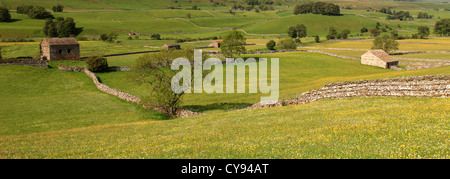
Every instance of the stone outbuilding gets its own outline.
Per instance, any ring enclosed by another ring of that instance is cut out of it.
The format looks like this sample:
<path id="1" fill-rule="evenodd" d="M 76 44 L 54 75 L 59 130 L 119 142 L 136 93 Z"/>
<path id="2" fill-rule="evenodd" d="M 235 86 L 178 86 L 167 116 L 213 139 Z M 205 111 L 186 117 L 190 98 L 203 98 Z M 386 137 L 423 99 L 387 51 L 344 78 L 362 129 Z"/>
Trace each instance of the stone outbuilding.
<path id="1" fill-rule="evenodd" d="M 375 66 L 380 67 L 387 69 L 393 68 L 398 66 L 399 62 L 383 50 L 369 50 L 369 51 L 361 56 L 361 63 L 367 65 Z"/>
<path id="2" fill-rule="evenodd" d="M 180 45 L 178 44 L 165 44 L 162 46 L 162 50 L 176 49 L 177 50 L 181 49 Z"/>
<path id="3" fill-rule="evenodd" d="M 221 42 L 222 41 L 216 41 L 208 45 L 208 47 L 213 48 L 220 48 Z"/>
<path id="4" fill-rule="evenodd" d="M 47 60 L 51 61 L 56 60 L 79 60 L 80 58 L 80 48 L 79 44 L 76 40 L 75 38 L 45 38 L 40 44 L 40 59 L 43 60 Z"/>

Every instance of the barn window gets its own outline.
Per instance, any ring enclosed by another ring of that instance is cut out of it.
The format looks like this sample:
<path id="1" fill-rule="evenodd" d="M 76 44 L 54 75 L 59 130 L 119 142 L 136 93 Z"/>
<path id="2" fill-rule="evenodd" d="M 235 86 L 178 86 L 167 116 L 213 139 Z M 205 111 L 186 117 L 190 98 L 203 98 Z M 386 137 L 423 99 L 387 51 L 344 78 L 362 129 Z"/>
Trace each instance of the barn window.
<path id="1" fill-rule="evenodd" d="M 62 54 L 62 50 L 60 48 L 59 53 L 60 54 Z"/>
<path id="2" fill-rule="evenodd" d="M 71 49 L 67 49 L 67 53 L 70 54 L 71 53 Z"/>

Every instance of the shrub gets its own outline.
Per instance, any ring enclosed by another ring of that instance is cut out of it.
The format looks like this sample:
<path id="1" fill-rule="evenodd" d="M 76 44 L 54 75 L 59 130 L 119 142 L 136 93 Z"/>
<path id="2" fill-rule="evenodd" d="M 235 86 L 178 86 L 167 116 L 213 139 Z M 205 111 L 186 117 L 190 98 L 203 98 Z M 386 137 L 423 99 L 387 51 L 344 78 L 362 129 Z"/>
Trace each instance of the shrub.
<path id="1" fill-rule="evenodd" d="M 93 72 L 102 72 L 107 70 L 108 68 L 108 66 L 107 59 L 103 57 L 95 56 L 91 56 L 93 57 L 89 57 L 86 61 L 86 65 L 87 64 L 89 70 Z"/>
<path id="2" fill-rule="evenodd" d="M 274 46 L 275 47 L 276 46 L 276 42 L 274 40 L 270 40 L 266 45 L 266 47 L 270 50 L 275 50 Z"/>
<path id="3" fill-rule="evenodd" d="M 10 22 L 11 20 L 11 16 L 8 9 L 4 7 L 0 7 L 0 22 Z"/>
<path id="4" fill-rule="evenodd" d="M 47 19 L 49 18 L 54 19 L 54 16 L 43 7 L 37 6 L 33 7 L 30 11 L 29 10 L 27 14 L 30 18 L 35 19 Z"/>
<path id="5" fill-rule="evenodd" d="M 278 46 L 280 50 L 287 49 L 296 49 L 297 47 L 296 43 L 295 42 L 292 38 L 287 38 L 282 40 L 281 39 L 278 43 Z"/>
<path id="6" fill-rule="evenodd" d="M 160 34 L 152 34 L 151 37 L 152 40 L 161 40 L 161 38 Z"/>
<path id="7" fill-rule="evenodd" d="M 418 34 L 421 39 L 427 38 L 430 34 L 430 30 L 428 26 L 420 26 L 416 29 L 418 29 Z"/>
<path id="8" fill-rule="evenodd" d="M 315 38 L 315 42 L 318 43 L 320 42 L 320 39 L 318 35 L 316 35 Z"/>
<path id="9" fill-rule="evenodd" d="M 16 13 L 21 14 L 28 14 L 34 6 L 26 5 L 21 5 L 16 8 Z"/>
<path id="10" fill-rule="evenodd" d="M 114 43 L 117 38 L 118 38 L 118 34 L 114 33 L 110 33 L 109 35 L 105 34 L 101 34 L 100 36 L 100 40 L 110 43 Z"/>
<path id="11" fill-rule="evenodd" d="M 60 4 L 56 5 L 58 6 L 53 6 L 52 10 L 54 11 L 52 12 L 63 12 L 64 6 Z"/>

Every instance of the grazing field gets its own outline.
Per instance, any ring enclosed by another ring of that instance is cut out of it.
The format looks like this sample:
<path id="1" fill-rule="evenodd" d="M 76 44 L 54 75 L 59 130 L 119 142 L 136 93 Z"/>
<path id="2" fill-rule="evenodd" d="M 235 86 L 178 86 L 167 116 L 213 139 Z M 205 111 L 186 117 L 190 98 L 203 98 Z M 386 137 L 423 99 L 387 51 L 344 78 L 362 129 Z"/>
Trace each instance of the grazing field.
<path id="1" fill-rule="evenodd" d="M 0 136 L 23 134 L 40 132 L 55 131 L 66 129 L 81 128 L 89 126 L 107 124 L 115 124 L 127 122 L 134 122 L 149 119 L 163 119 L 164 117 L 156 112 L 146 110 L 137 105 L 126 102 L 100 91 L 93 85 L 92 80 L 83 73 L 78 73 L 59 71 L 55 68 L 49 69 L 38 67 L 14 66 L 0 66 L 0 105 L 2 106 L 0 120 Z M 3 145 L 2 150 L 7 149 Z M 3 150 L 1 156 L 5 155 Z"/>
<path id="2" fill-rule="evenodd" d="M 280 58 L 280 97 L 290 98 L 295 97 L 296 93 L 306 92 L 313 89 L 317 89 L 328 83 L 342 81 L 351 81 L 365 79 L 369 79 L 390 78 L 404 76 L 423 75 L 450 74 L 449 67 L 430 69 L 415 71 L 404 71 L 400 72 L 369 66 L 363 65 L 358 61 L 347 60 L 316 53 L 296 52 L 291 52 L 287 53 L 283 53 L 259 55 L 246 55 L 247 57 L 266 58 Z M 259 102 L 261 96 L 267 96 L 267 94 L 256 93 L 258 94 L 243 93 L 245 94 L 186 94 L 183 105 L 185 109 L 207 113 L 221 112 L 243 108 Z M 145 89 L 130 82 L 126 77 L 128 72 L 114 72 L 112 73 L 102 73 L 98 75 L 102 82 L 112 87 L 143 98 L 147 93 Z M 198 105 L 200 101 L 204 105 Z"/>
<path id="3" fill-rule="evenodd" d="M 96 125 L 68 130 L 61 130 L 19 135 L 4 135 L 0 137 L 0 158 L 185 158 L 339 158 L 450 158 L 449 134 L 448 130 L 450 114 L 449 99 L 429 98 L 356 98 L 340 100 L 326 100 L 304 105 L 265 109 L 236 111 L 185 119 L 167 120 L 148 120 L 128 123 Z"/>
<path id="4" fill-rule="evenodd" d="M 181 105 L 183 109 L 205 114 L 187 118 L 169 118 L 164 114 L 130 103 L 98 90 L 90 78 L 83 72 L 58 71 L 58 65 L 87 67 L 85 60 L 49 61 L 49 68 L 22 66 L 0 66 L 0 158 L 216 158 L 221 159 L 248 158 L 252 159 L 319 158 L 450 158 L 450 98 L 355 98 L 323 100 L 308 104 L 249 110 L 243 109 L 261 101 L 261 97 L 270 95 L 261 93 L 204 94 L 186 94 Z M 432 51 L 425 53 L 396 55 L 392 57 L 437 59 L 432 61 L 408 59 L 399 62 L 414 62 L 439 63 L 450 59 L 450 53 L 435 53 L 450 50 L 450 37 L 437 37 L 433 33 L 435 22 L 450 17 L 450 4 L 431 0 L 412 2 L 373 0 L 343 0 L 339 1 L 319 0 L 340 5 L 342 15 L 330 16 L 311 14 L 293 15 L 294 6 L 307 1 L 293 0 L 279 0 L 265 1 L 273 10 L 264 11 L 261 4 L 254 6 L 252 10 L 232 9 L 239 4 L 244 8 L 252 8 L 247 0 L 220 1 L 214 0 L 0 0 L 0 6 L 8 8 L 11 15 L 11 22 L 0 22 L 1 58 L 8 59 L 23 57 L 39 58 L 45 20 L 32 19 L 27 15 L 15 13 L 18 5 L 44 6 L 54 17 L 73 17 L 77 27 L 83 30 L 77 37 L 82 57 L 159 50 L 164 44 L 179 43 L 182 49 L 191 48 L 203 48 L 215 41 L 223 41 L 232 29 L 245 33 L 247 52 L 268 51 L 266 45 L 271 39 L 277 42 L 288 37 L 287 31 L 291 25 L 304 24 L 307 28 L 307 34 L 298 45 L 298 50 L 317 50 L 345 56 L 358 58 L 372 47 L 373 37 L 360 31 L 362 27 L 374 28 L 378 22 L 385 31 L 380 34 L 390 34 L 395 30 L 404 38 L 410 38 L 422 24 L 430 28 L 431 36 L 424 39 L 399 39 L 399 51 Z M 294 51 L 290 52 L 263 54 L 242 54 L 242 58 L 278 58 L 280 77 L 279 99 L 294 98 L 300 93 L 320 88 L 326 84 L 335 82 L 429 75 L 450 75 L 450 66 L 406 71 L 406 64 L 401 64 L 402 71 L 362 65 L 360 61 L 343 59 L 319 53 Z M 111 87 L 139 97 L 144 97 L 150 93 L 147 88 L 133 83 L 129 77 L 130 71 L 96 73 L 102 83 Z M 408 21 L 386 20 L 387 14 L 376 12 L 383 7 L 390 7 L 397 12 L 409 10 L 414 19 Z M 138 58 L 147 54 L 140 54 L 107 57 L 109 66 L 132 66 Z M 350 30 L 349 40 L 325 40 L 331 26 L 340 33 L 345 29 Z M 109 43 L 99 40 L 101 34 L 118 33 L 118 38 Z M 419 12 L 434 15 L 432 19 L 416 19 Z M 59 4 L 65 7 L 63 12 L 52 12 L 52 7 Z M 151 39 L 153 34 L 159 34 L 162 40 Z M 315 42 L 314 35 L 320 35 L 320 43 Z M 209 50 L 220 51 L 220 48 L 205 48 Z M 138 35 L 127 35 L 134 30 Z M 421 66 L 417 63 L 408 63 L 412 66 Z M 19 42 L 31 39 L 35 42 Z M 247 74 L 236 78 L 248 78 Z M 245 80 L 247 90 L 250 82 Z"/>

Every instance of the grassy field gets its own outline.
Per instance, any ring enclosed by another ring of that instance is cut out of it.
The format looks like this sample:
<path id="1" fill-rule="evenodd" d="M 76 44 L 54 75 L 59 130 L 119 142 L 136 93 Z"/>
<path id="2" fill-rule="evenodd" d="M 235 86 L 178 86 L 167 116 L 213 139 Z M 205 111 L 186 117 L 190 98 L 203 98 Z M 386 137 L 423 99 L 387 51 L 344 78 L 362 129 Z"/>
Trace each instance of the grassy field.
<path id="1" fill-rule="evenodd" d="M 340 81 L 349 81 L 365 79 L 373 79 L 399 77 L 399 76 L 448 74 L 450 72 L 449 67 L 422 70 L 418 71 L 405 71 L 399 72 L 370 66 L 362 65 L 357 61 L 347 60 L 316 53 L 296 52 L 283 53 L 260 55 L 247 55 L 247 57 L 266 58 L 280 58 L 280 97 L 293 98 L 298 91 L 300 93 L 319 88 L 328 83 Z M 252 94 L 247 93 L 243 94 L 187 94 L 184 98 L 185 100 L 183 104 L 185 109 L 206 113 L 215 113 L 243 108 L 259 102 L 261 96 L 266 96 L 266 94 Z M 111 73 L 103 73 L 97 74 L 103 82 L 110 86 L 140 97 L 144 97 L 147 93 L 144 87 L 138 86 L 130 82 L 126 77 L 129 72 L 115 72 Z M 198 105 L 200 101 L 204 105 Z"/>
<path id="2" fill-rule="evenodd" d="M 22 66 L 0 66 L 0 158 L 336 158 L 450 158 L 450 102 L 448 98 L 357 98 L 319 101 L 310 104 L 251 110 L 239 110 L 260 101 L 260 97 L 268 94 L 188 94 L 184 96 L 182 108 L 207 114 L 202 116 L 186 118 L 169 118 L 158 112 L 141 107 L 100 91 L 84 73 L 57 71 L 58 65 L 87 67 L 84 61 L 49 61 L 50 68 Z M 331 1 L 342 6 L 342 16 L 294 15 L 292 10 L 299 0 L 274 0 L 273 11 L 230 11 L 231 6 L 244 0 L 228 1 L 221 5 L 209 0 L 43 0 L 0 0 L 0 5 L 10 9 L 13 22 L 0 22 L 0 34 L 2 39 L 29 38 L 36 42 L 0 42 L 2 58 L 39 57 L 39 44 L 44 36 L 42 32 L 43 20 L 30 19 L 27 15 L 15 13 L 16 6 L 24 4 L 43 6 L 50 10 L 56 3 L 66 6 L 63 13 L 51 13 L 56 17 L 72 17 L 83 30 L 80 36 L 98 37 L 102 33 L 119 33 L 118 43 L 108 43 L 100 41 L 80 41 L 81 57 L 153 50 L 159 49 L 163 44 L 176 42 L 176 38 L 200 38 L 216 36 L 219 40 L 233 28 L 246 32 L 247 42 L 257 44 L 245 46 L 248 51 L 267 50 L 265 44 L 270 40 L 278 41 L 286 36 L 287 27 L 297 24 L 305 24 L 308 30 L 308 37 L 304 38 L 298 48 L 307 47 L 371 49 L 373 39 L 327 41 L 323 39 L 332 25 L 340 32 L 345 29 L 351 30 L 350 38 L 368 38 L 368 33 L 356 37 L 362 27 L 373 28 L 378 23 L 392 27 L 402 35 L 416 34 L 418 25 L 433 26 L 439 19 L 450 18 L 450 13 L 444 11 L 450 4 L 430 1 L 408 2 L 373 0 L 353 0 Z M 363 65 L 357 61 L 347 60 L 318 53 L 299 52 L 247 55 L 242 57 L 269 58 L 280 58 L 280 98 L 294 98 L 296 94 L 319 88 L 328 83 L 346 81 L 428 75 L 450 74 L 450 66 L 410 71 L 398 71 Z M 127 77 L 130 72 L 97 73 L 101 82 L 109 86 L 140 97 L 147 96 L 147 88 L 132 83 Z M 450 37 L 431 37 L 427 39 L 413 39 L 399 40 L 401 51 L 448 51 L 450 47 Z M 432 19 L 416 19 L 412 21 L 388 21 L 385 14 L 367 11 L 383 7 L 395 7 L 395 11 L 408 10 L 414 17 L 421 11 L 436 16 Z M 132 66 L 136 59 L 146 54 L 107 57 L 109 66 Z M 394 56 L 410 58 L 449 59 L 448 54 L 425 53 Z M 327 52 L 359 58 L 366 51 L 334 50 L 321 50 Z M 207 46 L 211 40 L 181 43 L 182 48 Z M 147 34 L 130 41 L 127 34 L 131 31 Z M 151 40 L 149 35 L 156 33 L 172 40 Z M 315 43 L 311 35 L 319 35 L 322 43 Z M 200 10 L 190 10 L 196 4 Z M 206 50 L 221 50 L 216 47 Z"/>
<path id="3" fill-rule="evenodd" d="M 128 123 L 97 125 L 73 129 L 17 135 L 4 135 L 0 137 L 0 158 L 7 158 L 278 158 L 450 158 L 448 125 L 450 104 L 448 99 L 429 98 L 356 98 L 340 100 L 326 100 L 310 104 L 267 109 L 247 110 L 235 112 L 229 112 L 185 119 L 165 120 L 148 120 Z"/>
<path id="4" fill-rule="evenodd" d="M 2 106 L 0 120 L 0 135 L 22 134 L 49 131 L 55 131 L 65 129 L 80 128 L 95 125 L 134 122 L 151 118 L 160 119 L 165 118 L 158 113 L 142 109 L 140 106 L 126 102 L 97 90 L 90 79 L 84 73 L 75 73 L 60 71 L 54 68 L 50 69 L 35 67 L 7 66 L 1 66 L 0 75 L 0 105 Z"/>

